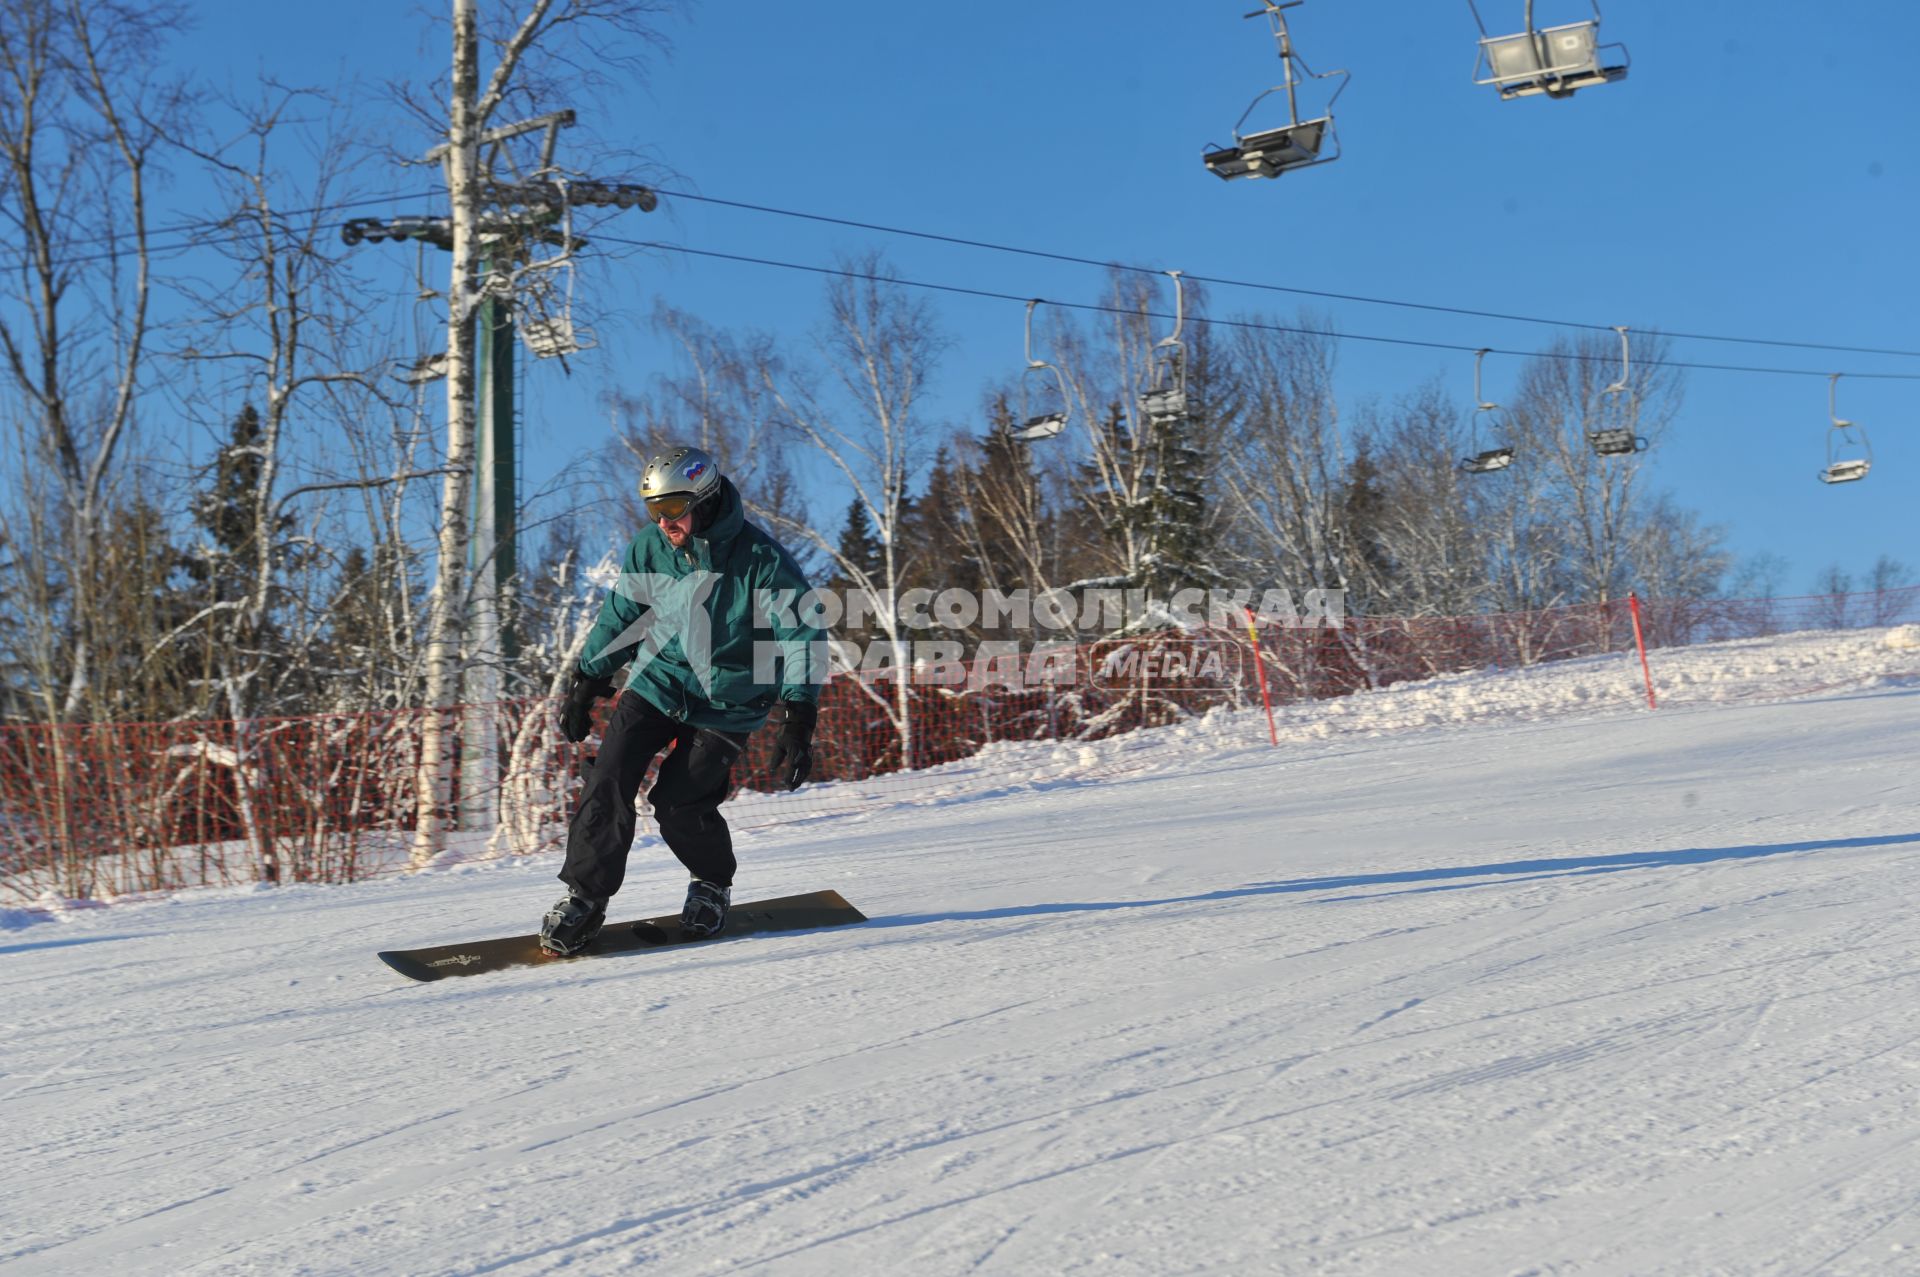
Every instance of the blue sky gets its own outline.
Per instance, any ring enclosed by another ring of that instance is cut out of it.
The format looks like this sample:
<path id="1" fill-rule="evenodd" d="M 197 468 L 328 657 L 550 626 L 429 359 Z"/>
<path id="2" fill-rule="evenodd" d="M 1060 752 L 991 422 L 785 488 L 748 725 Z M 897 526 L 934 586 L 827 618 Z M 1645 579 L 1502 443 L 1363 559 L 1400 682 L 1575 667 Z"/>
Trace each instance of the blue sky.
<path id="1" fill-rule="evenodd" d="M 1628 46 L 1631 77 L 1568 99 L 1504 101 L 1472 81 L 1477 31 L 1466 0 L 1311 0 L 1289 13 L 1297 48 L 1316 72 L 1347 67 L 1353 79 L 1335 108 L 1343 158 L 1272 182 L 1220 182 L 1198 159 L 1280 71 L 1264 22 L 1241 19 L 1251 3 L 1015 3 L 915 6 L 851 0 L 839 3 L 698 5 L 665 25 L 673 49 L 652 61 L 645 82 L 572 99 L 587 130 L 609 145 L 643 149 L 674 173 L 669 190 L 1105 260 L 1330 292 L 1631 328 L 1920 351 L 1919 100 L 1909 52 L 1920 45 L 1920 7 L 1905 4 L 1615 0 L 1604 7 L 1603 37 Z M 1830 562 L 1862 574 L 1882 552 L 1920 568 L 1920 358 L 1676 340 L 1674 359 L 1808 373 L 1690 372 L 1683 415 L 1651 462 L 1654 483 L 1726 530 L 1732 550 L 1786 559 L 1785 591 L 1802 592 Z M 643 386 L 672 356 L 644 323 L 656 295 L 720 325 L 757 327 L 800 342 L 821 314 L 819 277 L 685 256 L 649 255 L 599 262 L 582 282 L 606 308 L 601 344 L 566 378 L 544 365 L 529 380 L 528 453 L 553 466 L 590 454 L 605 438 L 596 399 L 608 389 Z M 243 82 L 262 68 L 305 82 L 430 76 L 445 64 L 444 40 L 415 9 L 353 0 L 325 7 L 245 5 L 207 2 L 177 51 L 207 76 Z M 1099 271 L 668 199 L 652 217 L 631 213 L 624 235 L 822 266 L 839 253 L 879 247 L 904 277 L 1065 301 L 1098 301 Z M 1560 328 L 1214 288 L 1214 312 L 1314 310 L 1346 334 L 1522 351 L 1546 346 Z M 984 380 L 1019 370 L 1022 311 L 1019 303 L 929 294 L 953 341 L 934 394 L 941 414 L 969 421 Z M 1464 403 L 1471 393 L 1471 355 L 1354 340 L 1341 343 L 1340 390 L 1349 405 L 1442 377 Z M 1829 372 L 1841 372 L 1840 413 L 1867 428 L 1876 467 L 1864 483 L 1823 486 Z M 1479 9 L 1496 32 L 1519 28 L 1520 0 L 1482 0 Z M 1492 356 L 1485 372 L 1495 398 L 1520 361 Z M 1586 15 L 1585 3 L 1542 2 L 1543 21 Z"/>

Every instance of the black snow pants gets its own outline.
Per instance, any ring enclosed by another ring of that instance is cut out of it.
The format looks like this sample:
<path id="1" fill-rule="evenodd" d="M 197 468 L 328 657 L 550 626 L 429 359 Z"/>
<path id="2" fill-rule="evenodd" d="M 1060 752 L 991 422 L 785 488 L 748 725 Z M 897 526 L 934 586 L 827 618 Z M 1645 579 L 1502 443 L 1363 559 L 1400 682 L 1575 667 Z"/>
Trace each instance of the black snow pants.
<path id="1" fill-rule="evenodd" d="M 607 721 L 598 754 L 588 772 L 585 788 L 571 822 L 561 879 L 574 894 L 605 901 L 621 887 L 636 826 L 636 797 L 651 760 L 671 743 L 672 747 L 648 795 L 663 840 L 692 876 L 723 886 L 731 886 L 736 868 L 728 825 L 717 809 L 729 792 L 731 768 L 749 735 L 694 727 L 668 716 L 635 692 L 621 692 Z"/>

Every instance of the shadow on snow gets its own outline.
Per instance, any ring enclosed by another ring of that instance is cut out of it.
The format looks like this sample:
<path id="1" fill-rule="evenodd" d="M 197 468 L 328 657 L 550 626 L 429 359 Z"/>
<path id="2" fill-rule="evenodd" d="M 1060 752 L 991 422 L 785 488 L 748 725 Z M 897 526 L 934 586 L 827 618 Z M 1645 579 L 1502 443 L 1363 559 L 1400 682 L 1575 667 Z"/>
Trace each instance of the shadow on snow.
<path id="1" fill-rule="evenodd" d="M 973 911 L 894 915 L 873 918 L 865 925 L 874 928 L 913 926 L 939 922 L 1003 919 L 1146 908 L 1265 896 L 1381 886 L 1404 886 L 1414 892 L 1494 885 L 1519 879 L 1597 874 L 1756 859 L 1771 856 L 1888 846 L 1920 842 L 1920 832 L 1837 839 L 1712 848 L 1696 848 L 1508 861 L 1466 866 L 1438 866 L 1403 871 L 1304 878 L 1261 883 L 1185 896 L 1126 901 L 1058 902 Z M 1486 882 L 1464 881 L 1484 877 Z"/>
<path id="2" fill-rule="evenodd" d="M 9 945 L 0 945 L 0 955 L 107 942 L 135 938 L 130 935 L 106 935 L 104 936 L 76 937 L 27 942 Z"/>

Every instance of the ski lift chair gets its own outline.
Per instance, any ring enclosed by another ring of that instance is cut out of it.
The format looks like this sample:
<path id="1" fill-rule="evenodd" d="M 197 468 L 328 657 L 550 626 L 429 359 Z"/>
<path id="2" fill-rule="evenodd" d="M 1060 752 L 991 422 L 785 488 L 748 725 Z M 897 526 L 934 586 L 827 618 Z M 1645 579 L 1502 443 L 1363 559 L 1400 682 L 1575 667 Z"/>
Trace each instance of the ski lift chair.
<path id="1" fill-rule="evenodd" d="M 1235 127 L 1235 145 L 1204 151 L 1203 162 L 1210 171 L 1225 180 L 1241 177 L 1256 178 L 1275 178 L 1285 172 L 1338 159 L 1337 142 L 1333 154 L 1322 157 L 1320 153 L 1323 140 L 1331 134 L 1332 117 L 1324 117 L 1243 135 Z"/>
<path id="2" fill-rule="evenodd" d="M 1008 433 L 1010 438 L 1019 442 L 1035 442 L 1055 437 L 1063 432 L 1069 420 L 1069 413 L 1062 409 L 1029 414 L 1023 412 L 1020 424 L 1011 428 Z"/>
<path id="3" fill-rule="evenodd" d="M 1646 451 L 1649 442 L 1643 437 L 1635 435 L 1631 427 L 1609 427 L 1588 432 L 1589 443 L 1596 455 L 1603 457 L 1621 456 Z"/>
<path id="4" fill-rule="evenodd" d="M 1178 344 L 1169 345 L 1158 345 L 1153 349 L 1149 388 L 1138 399 L 1142 414 L 1151 420 L 1170 420 L 1187 416 L 1187 398 L 1185 386 L 1184 351 Z"/>
<path id="5" fill-rule="evenodd" d="M 1233 127 L 1234 145 L 1203 150 L 1203 161 L 1208 170 L 1225 180 L 1237 178 L 1275 178 L 1284 172 L 1329 162 L 1339 157 L 1338 139 L 1333 127 L 1332 104 L 1344 89 L 1350 73 L 1341 69 L 1316 76 L 1294 52 L 1281 10 L 1296 6 L 1304 0 L 1265 0 L 1265 9 L 1246 16 L 1257 16 L 1263 11 L 1269 19 L 1283 66 L 1284 82 L 1257 95 Z M 1296 89 L 1300 79 L 1321 80 L 1339 78 L 1323 115 L 1305 120 L 1300 119 Z M 1263 100 L 1276 92 L 1285 92 L 1290 122 L 1269 129 L 1242 134 L 1241 127 Z M 1323 147 L 1331 139 L 1331 153 L 1323 154 Z"/>
<path id="6" fill-rule="evenodd" d="M 1645 451 L 1649 441 L 1635 433 L 1634 426 L 1637 408 L 1630 386 L 1630 358 L 1626 326 L 1614 326 L 1622 345 L 1622 370 L 1619 378 L 1600 392 L 1604 400 L 1610 400 L 1614 407 L 1602 414 L 1621 424 L 1603 426 L 1588 432 L 1589 445 L 1599 457 L 1623 456 Z"/>
<path id="7" fill-rule="evenodd" d="M 563 260 L 555 267 L 564 273 L 566 282 L 564 292 L 542 277 L 530 276 L 533 282 L 527 290 L 526 306 L 517 324 L 518 333 L 531 352 L 538 358 L 561 357 L 594 347 L 597 343 L 590 329 L 576 325 L 571 318 L 574 278 L 573 262 Z"/>
<path id="8" fill-rule="evenodd" d="M 1532 0 L 1525 4 L 1525 30 L 1512 35 L 1489 36 L 1470 0 L 1481 33 L 1475 83 L 1495 86 L 1503 100 L 1541 94 L 1555 99 L 1570 97 L 1576 90 L 1626 78 L 1630 64 L 1623 45 L 1598 43 L 1600 16 L 1597 0 L 1592 0 L 1593 18 L 1546 28 L 1534 27 Z M 1619 50 L 1619 62 L 1611 63 L 1602 57 L 1603 50 Z"/>
<path id="9" fill-rule="evenodd" d="M 569 316 L 563 315 L 522 320 L 518 326 L 520 336 L 531 352 L 538 358 L 560 357 L 595 347 L 597 343 L 590 329 L 573 324 Z"/>
<path id="10" fill-rule="evenodd" d="M 1838 418 L 1834 407 L 1834 389 L 1840 374 L 1834 374 L 1830 376 L 1829 397 L 1829 413 L 1831 424 L 1827 437 L 1827 466 L 1819 475 L 1821 481 L 1831 485 L 1864 479 L 1870 470 L 1872 458 L 1871 448 L 1863 428 L 1850 421 Z M 1852 452 L 1859 455 L 1843 455 Z"/>
<path id="11" fill-rule="evenodd" d="M 1150 421 L 1172 421 L 1187 414 L 1187 356 L 1179 344 L 1154 347 L 1154 364 L 1146 392 L 1140 395 L 1140 412 Z"/>
<path id="12" fill-rule="evenodd" d="M 1479 451 L 1474 456 L 1463 459 L 1460 464 L 1461 469 L 1468 473 L 1478 474 L 1493 473 L 1503 470 L 1512 464 L 1514 456 L 1514 448 L 1503 446 Z"/>
<path id="13" fill-rule="evenodd" d="M 1500 444 L 1485 448 L 1479 447 L 1484 438 L 1502 439 L 1511 438 L 1513 432 L 1505 410 L 1497 404 L 1486 401 L 1481 391 L 1481 362 L 1490 349 L 1476 351 L 1475 372 L 1475 395 L 1476 407 L 1473 419 L 1473 441 L 1477 450 L 1474 455 L 1461 460 L 1459 469 L 1472 474 L 1496 473 L 1510 466 L 1514 458 L 1514 448 Z"/>
<path id="14" fill-rule="evenodd" d="M 1041 299 L 1032 299 L 1027 303 L 1025 338 L 1026 365 L 1020 381 L 1020 410 L 1016 420 L 1006 431 L 1007 437 L 1017 442 L 1033 442 L 1055 437 L 1064 431 L 1070 418 L 1070 402 L 1063 374 L 1056 367 L 1033 357 L 1031 336 L 1032 314 Z"/>
<path id="15" fill-rule="evenodd" d="M 1183 288 L 1179 271 L 1168 271 L 1174 282 L 1176 294 L 1176 312 L 1174 329 L 1170 335 L 1155 343 L 1149 355 L 1148 388 L 1139 396 L 1138 403 L 1142 414 L 1150 420 L 1172 420 L 1187 416 L 1185 350 L 1180 338 L 1184 320 Z"/>

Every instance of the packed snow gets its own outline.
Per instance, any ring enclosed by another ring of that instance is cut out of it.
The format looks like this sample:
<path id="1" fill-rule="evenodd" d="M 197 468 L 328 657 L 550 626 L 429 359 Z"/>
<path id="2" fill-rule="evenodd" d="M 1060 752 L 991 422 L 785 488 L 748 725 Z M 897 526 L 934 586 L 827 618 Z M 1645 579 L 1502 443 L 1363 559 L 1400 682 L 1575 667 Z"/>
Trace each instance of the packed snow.
<path id="1" fill-rule="evenodd" d="M 740 900 L 833 887 L 870 915 L 864 924 L 413 985 L 375 961 L 374 950 L 528 931 L 558 892 L 554 855 L 461 865 L 347 887 L 229 889 L 0 915 L 0 1266 L 12 1274 L 1066 1273 L 1599 1274 L 1906 1274 L 1920 1271 L 1920 653 L 1882 630 L 1798 635 L 1654 654 L 1655 711 L 1627 655 L 1453 676 L 1278 712 L 1276 747 L 1257 708 L 1091 745 L 1002 745 L 838 815 L 773 820 L 776 803 L 742 803 Z M 615 914 L 641 917 L 677 907 L 684 877 L 655 840 L 643 838 Z"/>

